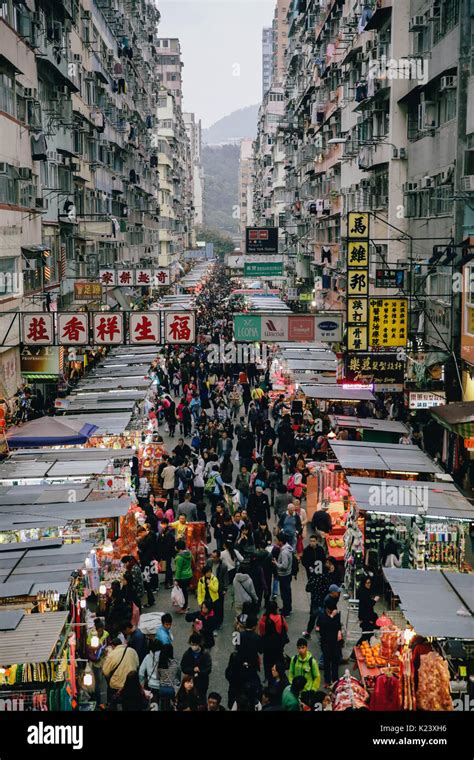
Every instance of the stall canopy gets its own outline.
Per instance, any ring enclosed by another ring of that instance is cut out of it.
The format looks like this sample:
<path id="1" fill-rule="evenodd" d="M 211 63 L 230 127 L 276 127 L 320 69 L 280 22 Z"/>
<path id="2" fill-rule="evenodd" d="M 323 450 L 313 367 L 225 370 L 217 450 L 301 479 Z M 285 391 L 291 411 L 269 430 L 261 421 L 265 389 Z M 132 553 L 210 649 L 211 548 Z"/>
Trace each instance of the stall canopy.
<path id="1" fill-rule="evenodd" d="M 342 385 L 303 385 L 299 388 L 305 396 L 309 398 L 313 398 L 322 400 L 345 401 L 375 401 L 375 397 L 369 389 L 345 387 Z"/>
<path id="2" fill-rule="evenodd" d="M 352 416 L 334 415 L 330 415 L 330 421 L 332 426 L 342 429 L 347 428 L 365 430 L 375 432 L 383 432 L 400 434 L 400 436 L 408 432 L 408 428 L 401 422 L 390 420 L 380 420 L 373 418 L 361 418 Z"/>
<path id="3" fill-rule="evenodd" d="M 54 650 L 68 619 L 69 613 L 65 612 L 50 612 L 32 615 L 24 614 L 14 630 L 0 630 L 0 641 L 1 663 L 3 666 L 17 663 L 30 664 L 47 662 L 52 655 Z"/>
<path id="4" fill-rule="evenodd" d="M 353 477 L 348 475 L 348 481 L 351 493 L 359 508 L 365 511 L 376 513 L 408 515 L 413 516 L 423 512 L 427 518 L 442 519 L 474 520 L 474 506 L 460 492 L 453 483 L 436 483 L 388 479 Z"/>
<path id="5" fill-rule="evenodd" d="M 330 445 L 341 467 L 346 470 L 371 470 L 389 472 L 397 474 L 414 474 L 418 473 L 429 474 L 437 473 L 444 474 L 442 469 L 436 464 L 422 451 L 415 445 L 391 444 L 382 443 L 376 444 L 357 441 L 337 441 L 330 441 Z"/>
<path id="6" fill-rule="evenodd" d="M 474 436 L 474 401 L 468 402 L 459 402 L 436 407 L 430 410 L 431 414 L 442 426 L 455 433 L 465 438 L 469 438 Z"/>
<path id="7" fill-rule="evenodd" d="M 464 640 L 474 640 L 474 620 L 471 606 L 465 597 L 463 584 L 456 583 L 460 577 L 469 577 L 441 570 L 425 571 L 393 568 L 395 569 L 384 569 L 384 575 L 393 592 L 400 600 L 400 606 L 407 620 L 419 635 L 440 638 L 454 638 Z M 471 586 L 471 604 L 472 602 L 472 584 Z"/>
<path id="8" fill-rule="evenodd" d="M 61 582 L 68 581 L 73 573 L 81 569 L 85 559 L 90 553 L 94 544 L 86 542 L 72 544 L 66 544 L 58 546 L 47 545 L 36 548 L 23 548 L 22 543 L 10 543 L 11 550 L 7 551 L 4 544 L 3 550 L 0 554 L 0 582 L 5 583 L 9 581 L 24 581 L 43 584 L 43 588 L 48 588 L 48 583 L 57 581 Z"/>
<path id="9" fill-rule="evenodd" d="M 26 448 L 48 446 L 78 445 L 86 443 L 92 434 L 97 430 L 97 426 L 88 422 L 83 422 L 81 426 L 73 425 L 54 417 L 44 417 L 31 421 L 21 426 L 12 427 L 7 435 L 7 441 L 10 448 Z"/>
<path id="10" fill-rule="evenodd" d="M 52 504 L 34 505 L 25 505 L 20 509 L 18 505 L 0 505 L 0 531 L 17 530 L 27 529 L 31 527 L 64 526 L 66 523 L 84 519 L 91 520 L 125 516 L 130 506 L 130 498 L 106 498 L 104 499 L 78 502 L 68 502 Z"/>
<path id="11" fill-rule="evenodd" d="M 131 422 L 132 416 L 132 412 L 111 412 L 109 413 L 89 413 L 87 416 L 88 421 L 96 425 L 97 429 L 93 436 L 115 436 L 122 435 Z M 70 421 L 79 422 L 83 419 L 82 415 L 68 414 L 67 419 L 68 424 Z"/>

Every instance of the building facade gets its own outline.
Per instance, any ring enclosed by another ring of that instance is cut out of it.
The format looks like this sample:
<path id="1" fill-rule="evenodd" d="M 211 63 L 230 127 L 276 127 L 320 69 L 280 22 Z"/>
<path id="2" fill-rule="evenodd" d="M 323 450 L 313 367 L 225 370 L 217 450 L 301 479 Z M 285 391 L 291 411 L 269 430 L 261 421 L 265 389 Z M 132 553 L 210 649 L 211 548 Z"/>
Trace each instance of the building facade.
<path id="1" fill-rule="evenodd" d="M 253 149 L 253 140 L 249 138 L 242 140 L 240 146 L 239 173 L 239 202 L 240 224 L 241 235 L 240 246 L 242 251 L 245 251 L 245 231 L 247 226 L 252 226 L 254 222 L 253 215 L 253 187 L 254 181 L 253 176 L 254 172 Z"/>
<path id="2" fill-rule="evenodd" d="M 262 98 L 270 87 L 272 80 L 273 52 L 273 31 L 272 27 L 265 27 L 262 31 Z"/>
<path id="3" fill-rule="evenodd" d="M 204 182 L 204 174 L 202 162 L 202 129 L 201 120 L 197 121 L 194 113 L 184 113 L 184 119 L 191 152 L 194 213 L 194 225 L 203 225 Z"/>

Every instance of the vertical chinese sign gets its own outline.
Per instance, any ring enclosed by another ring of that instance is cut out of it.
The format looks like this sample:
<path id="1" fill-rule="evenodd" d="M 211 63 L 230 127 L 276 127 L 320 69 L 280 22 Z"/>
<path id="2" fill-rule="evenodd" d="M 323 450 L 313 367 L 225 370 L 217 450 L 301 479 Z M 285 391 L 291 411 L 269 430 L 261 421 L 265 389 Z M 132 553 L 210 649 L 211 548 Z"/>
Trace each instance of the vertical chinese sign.
<path id="1" fill-rule="evenodd" d="M 129 343 L 136 345 L 156 345 L 160 343 L 160 316 L 159 312 L 149 312 L 145 313 L 139 312 L 131 312 L 129 318 Z"/>
<path id="2" fill-rule="evenodd" d="M 61 313 L 57 315 L 58 341 L 59 345 L 87 345 L 89 341 L 89 333 L 88 314 L 84 313 Z"/>
<path id="3" fill-rule="evenodd" d="M 348 217 L 348 232 L 347 239 L 348 243 L 347 260 L 347 348 L 349 352 L 368 351 L 368 311 L 369 289 L 369 252 L 370 216 L 369 212 L 349 212 Z"/>
<path id="4" fill-rule="evenodd" d="M 119 345 L 124 343 L 123 314 L 111 314 L 110 313 L 93 313 L 93 338 L 92 342 L 101 345 Z"/>
<path id="5" fill-rule="evenodd" d="M 27 313 L 22 315 L 22 340 L 23 344 L 32 346 L 36 345 L 40 346 L 50 345 L 54 345 L 53 314 L 47 313 L 33 313 Z"/>
<path id="6" fill-rule="evenodd" d="M 166 311 L 164 315 L 165 334 L 164 339 L 164 343 L 177 344 L 185 344 L 194 343 L 196 339 L 195 318 L 195 314 L 191 312 Z"/>

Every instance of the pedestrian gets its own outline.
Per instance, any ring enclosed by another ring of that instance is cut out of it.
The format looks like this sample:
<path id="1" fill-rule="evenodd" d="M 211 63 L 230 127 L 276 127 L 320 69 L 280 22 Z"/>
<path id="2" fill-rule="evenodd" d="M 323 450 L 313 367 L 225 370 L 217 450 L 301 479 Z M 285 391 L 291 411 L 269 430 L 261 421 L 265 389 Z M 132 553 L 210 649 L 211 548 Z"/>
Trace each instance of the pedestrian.
<path id="1" fill-rule="evenodd" d="M 288 632 L 288 626 L 283 616 L 279 614 L 276 601 L 270 601 L 267 606 L 266 611 L 262 616 L 259 622 L 258 632 L 262 639 L 262 645 L 264 669 L 266 680 L 270 683 L 272 667 L 278 662 L 282 662 L 284 658 L 284 648 L 289 641 Z"/>
<path id="2" fill-rule="evenodd" d="M 291 545 L 295 552 L 296 548 L 298 537 L 302 535 L 302 525 L 300 517 L 296 512 L 295 506 L 291 502 L 288 506 L 286 513 L 282 514 L 278 522 L 278 526 L 285 535 L 288 541 Z"/>
<path id="3" fill-rule="evenodd" d="M 306 638 L 300 638 L 297 642 L 297 654 L 291 658 L 289 670 L 289 678 L 290 684 L 299 676 L 303 676 L 305 680 L 304 691 L 318 691 L 320 684 L 320 676 L 318 664 L 316 660 L 308 649 Z"/>
<path id="4" fill-rule="evenodd" d="M 258 529 L 258 525 L 261 523 L 265 523 L 270 517 L 270 505 L 268 497 L 263 491 L 262 485 L 257 485 L 255 489 L 255 493 L 252 493 L 249 498 L 247 510 L 251 520 L 254 530 Z"/>
<path id="5" fill-rule="evenodd" d="M 128 647 L 134 649 L 137 653 L 140 665 L 148 653 L 148 642 L 146 637 L 141 630 L 130 622 L 125 624 L 122 628 L 122 633 L 126 640 Z"/>
<path id="6" fill-rule="evenodd" d="M 282 602 L 283 607 L 279 610 L 286 618 L 290 616 L 292 612 L 292 595 L 291 586 L 293 571 L 293 549 L 289 542 L 284 532 L 279 532 L 276 538 L 277 545 L 280 549 L 279 555 L 277 559 L 273 559 L 273 563 L 277 571 L 278 578 Z"/>
<path id="7" fill-rule="evenodd" d="M 190 712 L 194 712 L 198 711 L 199 707 L 203 702 L 201 695 L 195 685 L 194 678 L 190 675 L 184 675 L 179 689 L 176 696 L 176 710 L 179 712 L 183 711 Z"/>
<path id="8" fill-rule="evenodd" d="M 120 559 L 125 568 L 123 579 L 125 587 L 124 596 L 125 594 L 125 600 L 130 604 L 135 604 L 139 611 L 141 613 L 142 605 L 142 598 L 145 590 L 144 587 L 142 572 L 137 560 L 131 555 L 126 555 Z"/>
<path id="9" fill-rule="evenodd" d="M 286 673 L 286 669 L 284 661 L 278 661 L 273 664 L 271 670 L 270 677 L 268 682 L 269 686 L 273 688 L 278 696 L 278 704 L 281 705 L 282 695 L 285 688 L 290 685 Z"/>
<path id="10" fill-rule="evenodd" d="M 222 625 L 224 616 L 224 603 L 229 584 L 229 572 L 226 564 L 222 559 L 220 550 L 215 549 L 211 555 L 212 571 L 218 581 L 218 586 L 219 594 L 217 600 L 214 601 L 215 625 L 215 631 L 219 630 Z"/>
<path id="11" fill-rule="evenodd" d="M 241 507 L 243 508 L 247 507 L 250 491 L 250 475 L 246 466 L 244 465 L 240 468 L 240 472 L 237 476 L 235 486 L 239 493 L 239 502 Z"/>
<path id="12" fill-rule="evenodd" d="M 329 597 L 326 601 L 323 614 L 318 618 L 318 623 L 324 666 L 324 675 L 325 683 L 324 688 L 329 688 L 331 684 L 338 680 L 342 643 L 343 639 L 340 614 L 337 610 L 337 604 L 336 600 Z"/>
<path id="13" fill-rule="evenodd" d="M 297 676 L 290 685 L 285 688 L 282 695 L 282 711 L 302 711 L 302 704 L 300 700 L 300 696 L 304 689 L 306 681 L 303 676 Z"/>
<path id="14" fill-rule="evenodd" d="M 183 613 L 188 611 L 188 589 L 190 581 L 193 576 L 193 559 L 190 551 L 183 540 L 179 540 L 176 544 L 177 553 L 175 561 L 175 579 L 178 585 L 182 590 L 184 598 L 184 606 L 178 611 Z"/>
<path id="15" fill-rule="evenodd" d="M 194 683 L 199 694 L 200 704 L 205 704 L 209 683 L 209 677 L 212 670 L 212 661 L 210 655 L 204 648 L 201 636 L 193 632 L 189 639 L 189 647 L 183 655 L 181 662 L 181 670 L 183 674 L 189 676 L 194 679 Z"/>
<path id="16" fill-rule="evenodd" d="M 224 706 L 221 704 L 222 700 L 222 696 L 217 692 L 210 692 L 208 695 L 207 704 L 205 710 L 208 712 L 222 712 L 226 711 Z"/>
<path id="17" fill-rule="evenodd" d="M 223 544 L 223 536 L 225 528 L 225 523 L 227 518 L 227 514 L 222 503 L 217 503 L 215 511 L 211 518 L 210 523 L 211 527 L 214 529 L 214 539 L 215 539 L 217 548 L 221 551 Z"/>
<path id="18" fill-rule="evenodd" d="M 173 620 L 172 615 L 168 613 L 164 613 L 161 617 L 161 621 L 160 626 L 156 629 L 155 639 L 163 646 L 169 646 L 173 649 L 173 635 L 171 631 Z"/>
<path id="19" fill-rule="evenodd" d="M 157 548 L 156 539 L 156 535 L 151 529 L 149 524 L 145 523 L 144 527 L 137 528 L 137 546 L 142 574 L 144 588 L 147 595 L 147 603 L 144 607 L 149 608 L 154 606 L 155 602 L 153 591 L 158 589 L 159 585 L 158 580 L 158 574 L 156 568 L 156 552 Z"/>
<path id="20" fill-rule="evenodd" d="M 316 535 L 311 535 L 308 544 L 305 548 L 302 555 L 301 563 L 305 569 L 308 581 L 312 573 L 317 573 L 321 575 L 323 574 L 324 564 L 326 557 L 325 553 L 321 545 L 318 543 Z"/>
<path id="21" fill-rule="evenodd" d="M 128 711 L 135 712 L 148 710 L 149 708 L 151 694 L 146 692 L 140 682 L 139 676 L 135 669 L 127 674 L 123 687 L 118 690 L 113 697 L 114 709 L 121 711 Z"/>
<path id="22" fill-rule="evenodd" d="M 362 642 L 371 638 L 376 627 L 377 614 L 375 610 L 375 605 L 379 598 L 378 596 L 374 596 L 372 592 L 372 581 L 370 577 L 366 576 L 362 580 L 359 587 L 357 596 L 359 604 L 358 611 L 358 617 L 362 634 L 355 646 L 359 646 Z"/>
<path id="23" fill-rule="evenodd" d="M 278 521 L 284 512 L 285 513 L 287 511 L 289 498 L 288 495 L 287 487 L 284 483 L 276 485 L 276 492 L 275 496 L 274 511 L 275 517 Z"/>
<path id="24" fill-rule="evenodd" d="M 87 635 L 86 643 L 87 657 L 91 665 L 94 676 L 94 695 L 96 700 L 96 704 L 105 709 L 107 702 L 107 681 L 103 673 L 103 667 L 106 657 L 106 650 L 110 640 L 109 633 L 105 628 L 103 618 L 95 618 L 94 623 L 94 627 Z"/>
<path id="25" fill-rule="evenodd" d="M 256 606 L 258 602 L 258 600 L 254 585 L 249 573 L 249 564 L 245 562 L 242 562 L 236 572 L 233 580 L 234 596 L 234 607 L 236 615 L 242 614 L 243 603 L 251 603 Z"/>
<path id="26" fill-rule="evenodd" d="M 206 565 L 202 570 L 202 574 L 197 586 L 197 596 L 198 604 L 201 605 L 205 602 L 213 609 L 219 597 L 220 593 L 219 582 L 217 577 L 213 572 L 213 566 Z"/>
<path id="27" fill-rule="evenodd" d="M 173 506 L 175 489 L 175 485 L 176 475 L 175 477 L 176 468 L 169 460 L 167 464 L 163 469 L 161 473 L 163 488 L 166 494 L 167 498 L 167 508 L 172 510 Z"/>
<path id="28" fill-rule="evenodd" d="M 223 545 L 223 550 L 221 554 L 221 559 L 223 563 L 228 571 L 229 584 L 233 584 L 236 572 L 237 572 L 239 564 L 244 561 L 244 557 L 234 546 L 233 542 L 229 542 L 225 541 Z"/>
<path id="29" fill-rule="evenodd" d="M 165 563 L 165 589 L 171 589 L 173 584 L 173 572 L 172 563 L 176 553 L 176 542 L 174 534 L 170 528 L 170 524 L 168 518 L 163 518 L 160 523 L 161 532 L 157 535 L 156 544 L 156 557 L 159 563 Z"/>
<path id="30" fill-rule="evenodd" d="M 152 698 L 155 703 L 159 703 L 160 680 L 159 679 L 159 663 L 161 644 L 157 639 L 150 642 L 150 651 L 143 660 L 140 666 L 139 673 L 139 678 L 141 685 L 152 693 Z"/>
<path id="31" fill-rule="evenodd" d="M 159 691 L 159 709 L 162 711 L 171 711 L 174 704 L 177 692 L 180 686 L 181 670 L 177 661 L 174 657 L 173 648 L 169 645 L 161 645 L 159 656 L 158 669 Z"/>
<path id="32" fill-rule="evenodd" d="M 178 505 L 177 516 L 185 515 L 187 522 L 197 522 L 197 509 L 196 504 L 192 501 L 192 497 L 191 493 L 187 492 L 184 495 L 184 500 Z"/>
<path id="33" fill-rule="evenodd" d="M 272 544 L 272 535 L 268 526 L 266 522 L 261 522 L 258 526 L 253 535 L 256 550 L 261 550 L 265 549 Z"/>
<path id="34" fill-rule="evenodd" d="M 137 672 L 140 664 L 137 652 L 126 644 L 122 643 L 121 639 L 116 638 L 111 641 L 111 648 L 107 655 L 103 664 L 103 673 L 108 683 L 108 702 L 110 704 L 115 694 L 124 687 L 127 676 L 131 671 Z"/>
<path id="35" fill-rule="evenodd" d="M 311 520 L 311 526 L 314 531 L 319 531 L 320 533 L 329 534 L 332 530 L 332 522 L 331 517 L 328 510 L 330 505 L 323 503 L 321 509 L 316 510 Z"/>

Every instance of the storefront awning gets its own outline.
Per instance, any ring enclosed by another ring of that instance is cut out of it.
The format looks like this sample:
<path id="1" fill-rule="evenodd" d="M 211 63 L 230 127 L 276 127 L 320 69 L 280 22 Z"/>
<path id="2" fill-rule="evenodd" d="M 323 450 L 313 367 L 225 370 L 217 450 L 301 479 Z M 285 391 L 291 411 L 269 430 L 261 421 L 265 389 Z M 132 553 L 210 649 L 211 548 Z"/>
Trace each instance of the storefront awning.
<path id="1" fill-rule="evenodd" d="M 438 638 L 453 638 L 463 640 L 474 640 L 474 619 L 468 602 L 463 595 L 464 589 L 460 586 L 456 586 L 457 574 L 441 570 L 424 571 L 423 570 L 395 569 L 384 569 L 384 575 L 393 592 L 400 600 L 400 606 L 407 620 L 419 635 Z"/>
<path id="2" fill-rule="evenodd" d="M 69 616 L 69 612 L 48 612 L 43 614 L 24 615 L 14 631 L 0 631 L 0 648 L 2 665 L 36 663 L 47 662 L 51 656 L 58 641 Z"/>
<path id="3" fill-rule="evenodd" d="M 375 397 L 370 389 L 345 387 L 342 385 L 333 384 L 335 385 L 301 385 L 300 389 L 305 396 L 309 398 L 313 398 L 321 400 L 326 400 L 356 402 L 364 400 L 371 401 L 375 401 Z"/>
<path id="4" fill-rule="evenodd" d="M 58 418 L 50 417 L 42 417 L 42 418 L 30 421 L 23 425 L 12 427 L 7 435 L 7 443 L 10 448 L 26 448 L 46 446 L 77 445 L 85 443 L 97 428 L 97 426 L 84 422 L 80 429 L 76 429 Z"/>
<path id="5" fill-rule="evenodd" d="M 445 428 L 465 438 L 469 438 L 474 436 L 474 401 L 470 402 L 458 402 L 436 407 L 429 410 L 432 416 Z"/>
<path id="6" fill-rule="evenodd" d="M 384 443 L 376 444 L 357 441 L 337 441 L 330 441 L 330 445 L 341 467 L 346 470 L 370 470 L 386 472 L 397 474 L 444 474 L 443 470 L 422 451 L 415 445 L 392 444 Z"/>

